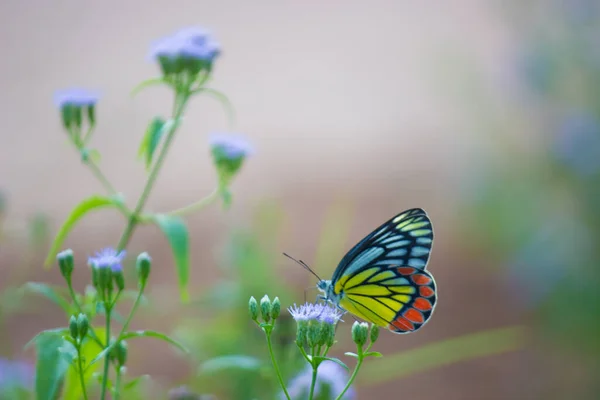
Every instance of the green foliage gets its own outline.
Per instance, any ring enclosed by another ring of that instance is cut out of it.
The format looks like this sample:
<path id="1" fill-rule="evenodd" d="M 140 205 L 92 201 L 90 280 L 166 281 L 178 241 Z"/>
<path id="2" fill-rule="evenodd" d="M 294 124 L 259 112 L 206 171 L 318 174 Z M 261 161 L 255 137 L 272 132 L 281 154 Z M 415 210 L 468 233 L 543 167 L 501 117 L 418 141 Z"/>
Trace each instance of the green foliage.
<path id="1" fill-rule="evenodd" d="M 94 374 L 99 372 L 99 364 L 92 365 L 88 366 L 87 363 L 95 357 L 102 349 L 95 340 L 87 339 L 83 342 L 79 355 L 76 357 L 81 357 L 84 368 L 84 379 L 87 388 L 93 388 L 95 383 Z M 73 362 L 68 370 L 65 378 L 65 382 L 62 394 L 62 400 L 80 400 L 83 396 L 83 392 L 80 383 L 79 371 L 75 362 Z M 96 328 L 95 331 L 99 337 L 105 337 L 105 330 L 101 328 Z"/>
<path id="2" fill-rule="evenodd" d="M 153 160 L 153 155 L 161 140 L 165 132 L 164 125 L 165 127 L 165 121 L 159 117 L 155 117 L 150 123 L 138 150 L 138 157 L 142 158 L 145 162 L 146 170 L 149 170 Z"/>
<path id="3" fill-rule="evenodd" d="M 62 385 L 66 374 L 75 354 L 75 350 L 70 342 L 64 339 L 64 335 L 68 329 L 55 330 L 45 331 L 37 335 L 33 340 L 36 351 L 36 366 L 35 389 L 36 400 L 54 400 Z"/>
<path id="4" fill-rule="evenodd" d="M 188 283 L 189 279 L 189 237 L 188 230 L 184 222 L 181 218 L 167 215 L 154 215 L 153 220 L 161 230 L 167 238 L 171 247 L 177 271 L 181 299 L 184 303 L 189 301 Z"/>
<path id="5" fill-rule="evenodd" d="M 112 197 L 100 196 L 96 195 L 88 198 L 79 203 L 71 212 L 59 230 L 55 237 L 45 262 L 45 267 L 49 267 L 54 263 L 55 258 L 68 235 L 79 220 L 88 213 L 101 208 L 112 207 L 118 207 L 118 200 Z"/>

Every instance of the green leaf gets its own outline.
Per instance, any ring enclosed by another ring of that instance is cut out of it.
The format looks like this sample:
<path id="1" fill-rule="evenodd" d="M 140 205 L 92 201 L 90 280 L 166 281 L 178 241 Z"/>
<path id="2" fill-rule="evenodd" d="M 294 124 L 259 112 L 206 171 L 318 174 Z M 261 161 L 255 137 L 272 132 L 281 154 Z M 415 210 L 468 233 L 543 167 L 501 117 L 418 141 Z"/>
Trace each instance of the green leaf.
<path id="1" fill-rule="evenodd" d="M 44 264 L 46 268 L 50 267 L 53 262 L 55 262 L 55 258 L 68 234 L 82 217 L 90 211 L 109 206 L 115 207 L 119 206 L 117 200 L 109 197 L 99 196 L 92 196 L 92 197 L 85 199 L 74 208 L 61 227 L 55 238 Z"/>
<path id="2" fill-rule="evenodd" d="M 145 162 L 145 166 L 148 171 L 151 165 L 154 152 L 159 144 L 164 132 L 165 121 L 159 117 L 155 117 L 149 124 L 138 150 L 138 157 L 143 158 Z"/>
<path id="3" fill-rule="evenodd" d="M 184 222 L 181 218 L 162 214 L 163 215 L 154 215 L 152 218 L 167 238 L 170 244 L 172 250 L 177 271 L 181 300 L 185 303 L 189 302 L 188 282 L 189 280 L 189 237 L 187 228 Z"/>
<path id="4" fill-rule="evenodd" d="M 230 369 L 239 369 L 252 371 L 256 371 L 265 364 L 259 359 L 254 357 L 242 355 L 229 355 L 227 356 L 222 356 L 213 358 L 203 363 L 199 372 L 201 374 L 210 374 Z"/>
<path id="5" fill-rule="evenodd" d="M 63 339 L 62 335 L 54 331 L 46 331 L 36 336 L 35 341 L 37 358 L 36 362 L 35 391 L 37 400 L 52 400 L 56 399 L 64 377 L 72 361 L 72 355 L 70 351 L 65 351 L 65 347 L 72 347 L 71 344 Z"/>
<path id="6" fill-rule="evenodd" d="M 508 327 L 470 334 L 445 340 L 418 348 L 394 354 L 365 364 L 359 373 L 359 379 L 363 385 L 379 384 L 383 382 L 391 381 L 410 374 L 471 359 L 504 353 L 517 350 L 524 345 L 523 336 L 523 328 L 519 326 Z"/>
<path id="7" fill-rule="evenodd" d="M 210 96 L 219 101 L 222 105 L 224 109 L 228 119 L 230 125 L 233 125 L 235 121 L 235 112 L 234 108 L 232 104 L 226 95 L 219 91 L 211 88 L 202 87 L 195 90 L 192 94 L 205 94 Z"/>
<path id="8" fill-rule="evenodd" d="M 358 359 L 359 356 L 355 353 L 351 352 L 345 352 L 347 353 L 343 353 L 347 356 L 353 357 Z"/>
<path id="9" fill-rule="evenodd" d="M 140 83 L 135 87 L 134 88 L 131 93 L 131 96 L 135 96 L 138 93 L 143 89 L 153 86 L 164 84 L 168 85 L 168 82 L 162 77 L 158 77 L 156 78 L 152 78 L 145 80 Z"/>
<path id="10" fill-rule="evenodd" d="M 60 327 L 62 328 L 56 328 L 47 330 L 40 332 L 33 337 L 30 341 L 25 344 L 23 348 L 26 349 L 37 342 L 40 338 L 46 335 L 52 334 L 56 334 L 62 337 L 65 334 L 69 334 L 69 329 L 64 327 Z"/>
<path id="11" fill-rule="evenodd" d="M 363 355 L 366 357 L 375 357 L 379 358 L 384 356 L 379 352 L 368 352 Z"/>
<path id="12" fill-rule="evenodd" d="M 74 308 L 64 296 L 58 292 L 58 290 L 44 283 L 32 282 L 28 282 L 21 287 L 21 292 L 31 292 L 45 297 L 50 300 L 54 303 L 59 306 L 64 310 L 66 314 L 71 315 L 75 312 Z"/>
<path id="13" fill-rule="evenodd" d="M 344 368 L 349 372 L 350 370 L 348 366 L 343 362 L 337 358 L 330 357 L 316 356 L 313 358 L 319 363 L 323 361 L 328 360 L 336 363 Z"/>
<path id="14" fill-rule="evenodd" d="M 90 394 L 90 389 L 94 381 L 93 374 L 100 368 L 100 364 L 96 364 L 86 369 L 88 359 L 91 360 L 103 349 L 93 340 L 89 339 L 84 341 L 81 347 L 81 354 L 84 371 L 83 375 L 88 395 Z M 79 400 L 83 398 L 83 394 L 80 382 L 77 362 L 73 362 L 67 373 L 64 387 L 62 400 Z M 101 328 L 98 328 L 94 330 L 99 337 L 105 337 L 105 329 Z"/>
<path id="15" fill-rule="evenodd" d="M 142 330 L 144 331 L 129 332 L 125 333 L 121 338 L 121 340 L 125 340 L 133 338 L 154 338 L 162 340 L 176 347 L 180 350 L 185 353 L 189 353 L 189 350 L 182 344 L 174 339 L 170 338 L 168 335 L 158 332 L 150 330 Z"/>

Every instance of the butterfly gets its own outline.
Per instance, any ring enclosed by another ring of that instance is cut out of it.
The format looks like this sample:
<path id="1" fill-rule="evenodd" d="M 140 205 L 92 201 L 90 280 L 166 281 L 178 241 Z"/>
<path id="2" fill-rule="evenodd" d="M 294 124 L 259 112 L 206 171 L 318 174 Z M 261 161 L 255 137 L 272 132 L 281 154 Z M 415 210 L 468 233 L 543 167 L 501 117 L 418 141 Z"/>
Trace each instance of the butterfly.
<path id="1" fill-rule="evenodd" d="M 405 334 L 417 331 L 429 321 L 436 305 L 437 293 L 434 277 L 426 270 L 433 242 L 433 226 L 425 211 L 414 207 L 395 216 L 372 232 L 358 243 L 342 258 L 335 271 L 331 280 L 321 280 L 304 262 L 299 262 L 319 279 L 317 287 L 322 293 L 318 298 L 358 317 L 398 334 Z"/>

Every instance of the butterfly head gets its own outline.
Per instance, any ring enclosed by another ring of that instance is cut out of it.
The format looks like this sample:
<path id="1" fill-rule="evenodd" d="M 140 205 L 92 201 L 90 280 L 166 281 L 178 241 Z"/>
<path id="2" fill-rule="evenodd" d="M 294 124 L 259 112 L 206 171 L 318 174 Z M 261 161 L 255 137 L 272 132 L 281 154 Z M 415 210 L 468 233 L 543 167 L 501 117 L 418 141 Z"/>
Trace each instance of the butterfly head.
<path id="1" fill-rule="evenodd" d="M 335 304 L 339 304 L 339 295 L 335 294 L 333 285 L 331 280 L 320 280 L 317 284 L 317 289 L 323 294 L 318 297 L 321 299 Z"/>

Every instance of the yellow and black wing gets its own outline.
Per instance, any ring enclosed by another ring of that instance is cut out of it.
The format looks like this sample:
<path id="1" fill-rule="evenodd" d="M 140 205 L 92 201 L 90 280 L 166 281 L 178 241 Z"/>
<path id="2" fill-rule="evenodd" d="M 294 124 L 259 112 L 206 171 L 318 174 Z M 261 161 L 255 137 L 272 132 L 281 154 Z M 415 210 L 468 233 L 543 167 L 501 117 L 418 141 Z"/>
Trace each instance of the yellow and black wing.
<path id="1" fill-rule="evenodd" d="M 430 219 L 422 209 L 417 208 L 402 212 L 376 229 L 350 250 L 340 263 L 334 274 L 332 281 L 335 293 L 341 295 L 340 305 L 353 314 L 397 333 L 409 333 L 417 330 L 427 322 L 433 312 L 436 302 L 436 285 L 433 277 L 426 269 L 433 242 L 433 229 Z"/>

